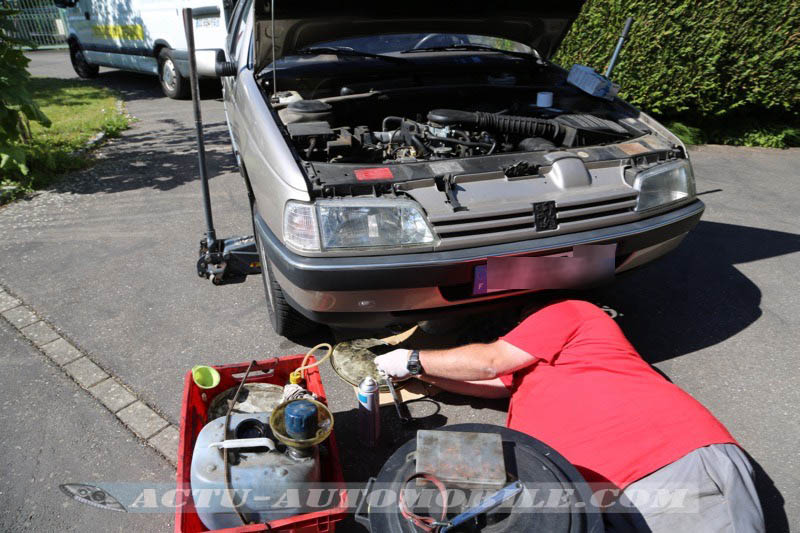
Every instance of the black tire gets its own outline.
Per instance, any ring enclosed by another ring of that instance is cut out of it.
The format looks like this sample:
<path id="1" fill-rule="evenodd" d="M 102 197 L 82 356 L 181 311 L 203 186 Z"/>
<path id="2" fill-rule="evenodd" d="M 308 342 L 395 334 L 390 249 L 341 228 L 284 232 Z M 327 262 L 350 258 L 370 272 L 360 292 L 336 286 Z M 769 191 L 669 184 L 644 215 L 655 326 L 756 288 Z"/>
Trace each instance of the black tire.
<path id="1" fill-rule="evenodd" d="M 99 73 L 99 66 L 90 64 L 85 57 L 82 49 L 78 43 L 72 40 L 69 45 L 69 49 L 70 59 L 74 70 L 79 77 L 85 79 L 89 79 L 97 77 Z"/>
<path id="2" fill-rule="evenodd" d="M 187 99 L 190 89 L 189 80 L 181 75 L 174 61 L 172 50 L 168 48 L 162 48 L 159 53 L 158 58 L 158 72 L 159 80 L 163 93 L 168 97 L 172 99 Z"/>
<path id="3" fill-rule="evenodd" d="M 257 232 L 255 232 L 255 239 L 261 262 L 262 278 L 270 321 L 274 330 L 278 335 L 292 339 L 306 337 L 318 329 L 320 325 L 310 320 L 301 314 L 290 305 L 286 299 L 280 286 L 273 276 L 272 270 Z"/>

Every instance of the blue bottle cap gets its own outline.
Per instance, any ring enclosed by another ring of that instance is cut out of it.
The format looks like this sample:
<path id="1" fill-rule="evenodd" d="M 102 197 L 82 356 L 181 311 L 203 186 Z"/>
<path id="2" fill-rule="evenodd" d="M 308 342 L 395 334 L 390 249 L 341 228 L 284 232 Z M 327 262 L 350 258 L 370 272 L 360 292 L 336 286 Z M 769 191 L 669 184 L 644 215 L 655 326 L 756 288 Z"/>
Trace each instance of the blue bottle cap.
<path id="1" fill-rule="evenodd" d="M 318 412 L 317 406 L 311 402 L 306 400 L 299 400 L 291 403 L 286 406 L 284 413 L 284 420 L 287 437 L 297 440 L 304 440 L 312 438 L 316 435 L 317 430 Z"/>

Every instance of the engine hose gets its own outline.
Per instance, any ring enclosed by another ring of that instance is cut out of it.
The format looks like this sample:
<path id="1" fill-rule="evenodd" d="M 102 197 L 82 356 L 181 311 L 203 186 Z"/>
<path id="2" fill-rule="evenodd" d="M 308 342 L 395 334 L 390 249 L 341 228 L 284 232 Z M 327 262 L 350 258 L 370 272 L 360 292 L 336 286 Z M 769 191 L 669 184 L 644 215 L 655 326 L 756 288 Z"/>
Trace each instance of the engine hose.
<path id="1" fill-rule="evenodd" d="M 445 109 L 439 109 L 429 112 L 427 117 L 429 121 L 444 125 L 458 124 L 469 125 L 474 125 L 480 128 L 505 133 L 529 137 L 542 137 L 556 140 L 562 136 L 565 127 L 550 120 L 522 116 L 504 115 L 482 112 L 473 112 Z"/>
<path id="2" fill-rule="evenodd" d="M 388 116 L 383 119 L 382 124 L 382 131 L 386 132 L 387 130 L 388 132 L 388 123 L 391 122 L 396 122 L 400 124 L 402 124 L 404 120 L 402 117 L 396 116 Z"/>
<path id="3" fill-rule="evenodd" d="M 401 123 L 401 130 L 406 144 L 412 146 L 420 153 L 424 156 L 430 153 L 430 150 L 422 143 L 417 134 L 416 122 L 411 121 L 407 121 L 404 119 Z M 414 130 L 411 129 L 411 125 L 414 125 Z"/>
<path id="4" fill-rule="evenodd" d="M 495 130 L 500 132 L 526 136 L 543 137 L 553 139 L 559 137 L 561 130 L 560 126 L 550 120 L 519 116 L 509 115 L 499 115 L 481 112 L 476 112 L 477 121 L 477 125 L 482 128 Z"/>
<path id="5" fill-rule="evenodd" d="M 427 148 L 416 134 L 411 134 L 411 139 L 412 143 L 416 149 L 424 155 L 430 154 L 430 150 Z"/>

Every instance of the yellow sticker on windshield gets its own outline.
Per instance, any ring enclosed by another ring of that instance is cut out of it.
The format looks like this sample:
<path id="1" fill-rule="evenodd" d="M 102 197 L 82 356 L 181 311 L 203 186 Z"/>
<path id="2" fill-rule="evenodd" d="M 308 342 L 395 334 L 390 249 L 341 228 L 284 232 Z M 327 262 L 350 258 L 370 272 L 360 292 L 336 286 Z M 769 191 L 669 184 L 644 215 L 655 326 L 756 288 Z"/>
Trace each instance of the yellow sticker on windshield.
<path id="1" fill-rule="evenodd" d="M 142 25 L 137 24 L 135 25 L 96 25 L 92 27 L 94 37 L 115 39 L 138 40 L 144 40 L 144 33 Z"/>

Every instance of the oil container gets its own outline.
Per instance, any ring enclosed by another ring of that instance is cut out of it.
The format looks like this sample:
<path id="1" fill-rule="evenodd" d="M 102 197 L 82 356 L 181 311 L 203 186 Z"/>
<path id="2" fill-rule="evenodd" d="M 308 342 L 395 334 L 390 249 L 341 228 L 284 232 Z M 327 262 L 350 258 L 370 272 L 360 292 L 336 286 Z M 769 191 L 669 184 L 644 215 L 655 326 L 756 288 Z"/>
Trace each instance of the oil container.
<path id="1" fill-rule="evenodd" d="M 262 523 L 307 512 L 311 509 L 276 504 L 283 499 L 285 504 L 287 489 L 296 489 L 297 502 L 308 501 L 304 496 L 320 478 L 319 450 L 316 445 L 303 454 L 292 453 L 273 436 L 269 423 L 271 412 L 232 414 L 230 422 L 231 436 L 228 443 L 234 445 L 254 443 L 258 446 L 228 448 L 231 486 L 233 497 L 226 497 L 225 471 L 223 450 L 225 416 L 211 421 L 201 430 L 195 445 L 191 466 L 191 489 L 198 515 L 205 526 L 211 530 L 243 526 L 242 522 L 232 506 L 232 500 L 250 523 Z M 307 425 L 301 413 L 296 415 L 293 421 L 302 433 Z M 242 439 L 260 439 L 253 441 L 240 442 Z"/>

